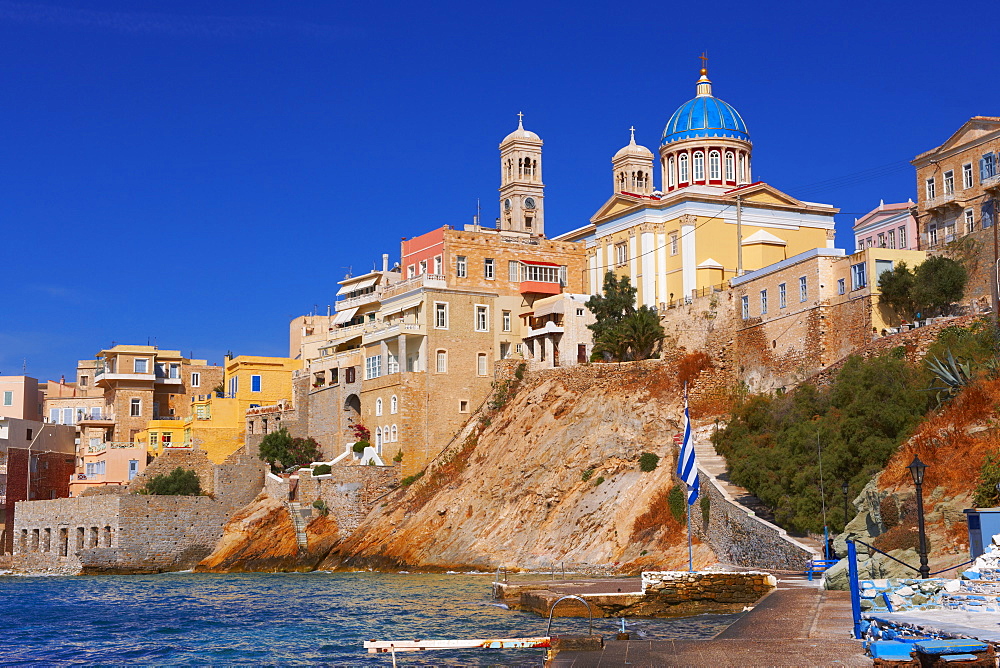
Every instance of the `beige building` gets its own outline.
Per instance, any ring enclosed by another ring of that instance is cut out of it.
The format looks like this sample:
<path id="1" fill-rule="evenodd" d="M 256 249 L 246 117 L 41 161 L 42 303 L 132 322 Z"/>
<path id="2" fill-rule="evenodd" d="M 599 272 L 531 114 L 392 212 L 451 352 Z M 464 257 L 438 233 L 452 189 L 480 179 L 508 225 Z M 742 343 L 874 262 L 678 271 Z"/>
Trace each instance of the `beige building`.
<path id="1" fill-rule="evenodd" d="M 661 188 L 653 186 L 654 154 L 633 139 L 612 158 L 613 194 L 591 219 L 589 224 L 555 238 L 559 240 L 584 242 L 587 248 L 587 284 L 583 292 L 599 293 L 607 270 L 627 277 L 637 289 L 637 303 L 661 309 L 725 287 L 726 280 L 816 248 L 833 248 L 834 216 L 839 210 L 829 205 L 801 201 L 765 183 L 752 181 L 752 144 L 746 124 L 733 107 L 715 96 L 704 68 L 694 98 L 678 108 L 666 123 L 659 149 Z"/>
<path id="2" fill-rule="evenodd" d="M 26 376 L 0 376 L 0 417 L 16 418 L 26 420 L 41 421 L 43 408 L 43 392 L 36 379 Z"/>
<path id="3" fill-rule="evenodd" d="M 994 250 L 994 227 L 1000 191 L 1000 117 L 975 116 L 965 123 L 942 145 L 916 156 L 911 162 L 916 167 L 917 190 L 917 218 L 920 236 L 920 248 L 927 250 L 945 250 L 957 259 L 963 259 L 971 274 L 966 294 L 971 297 L 989 296 L 995 291 L 996 276 Z M 970 248 L 954 243 L 965 239 L 973 242 Z"/>

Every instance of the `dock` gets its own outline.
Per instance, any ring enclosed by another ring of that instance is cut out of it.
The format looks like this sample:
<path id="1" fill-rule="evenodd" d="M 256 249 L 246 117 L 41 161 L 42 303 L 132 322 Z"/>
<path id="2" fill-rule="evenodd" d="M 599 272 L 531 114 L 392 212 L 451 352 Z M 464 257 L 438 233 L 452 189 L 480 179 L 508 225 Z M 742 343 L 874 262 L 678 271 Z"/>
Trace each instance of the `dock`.
<path id="1" fill-rule="evenodd" d="M 602 666 L 792 666 L 815 665 L 872 666 L 872 660 L 866 656 L 861 642 L 851 639 L 852 625 L 850 594 L 845 591 L 827 591 L 801 577 L 780 577 L 777 588 L 727 629 L 710 640 L 606 640 L 601 651 L 559 651 L 545 665 L 560 668 Z"/>

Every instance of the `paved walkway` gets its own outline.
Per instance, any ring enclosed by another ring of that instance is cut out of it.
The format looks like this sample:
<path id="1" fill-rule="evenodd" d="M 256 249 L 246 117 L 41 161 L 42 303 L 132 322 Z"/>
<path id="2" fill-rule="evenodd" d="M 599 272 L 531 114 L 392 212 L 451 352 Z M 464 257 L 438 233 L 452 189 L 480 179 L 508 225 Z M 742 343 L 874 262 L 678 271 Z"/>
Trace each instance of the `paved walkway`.
<path id="1" fill-rule="evenodd" d="M 825 591 L 803 579 L 782 579 L 776 590 L 724 631 L 711 640 L 680 640 L 606 641 L 603 651 L 571 651 L 557 653 L 546 665 L 561 668 L 603 666 L 847 666 L 872 666 L 860 642 L 849 638 L 852 626 L 849 592 Z"/>
<path id="2" fill-rule="evenodd" d="M 717 452 L 710 439 L 715 427 L 714 422 L 694 427 L 693 431 L 697 464 L 700 469 L 714 478 L 719 485 L 739 504 L 754 512 L 757 516 L 769 522 L 774 523 L 774 519 L 768 508 L 755 496 L 745 489 L 730 482 L 727 465 L 724 457 Z M 823 553 L 822 540 L 811 536 L 795 535 L 790 534 L 797 541 L 815 550 L 819 553 Z"/>

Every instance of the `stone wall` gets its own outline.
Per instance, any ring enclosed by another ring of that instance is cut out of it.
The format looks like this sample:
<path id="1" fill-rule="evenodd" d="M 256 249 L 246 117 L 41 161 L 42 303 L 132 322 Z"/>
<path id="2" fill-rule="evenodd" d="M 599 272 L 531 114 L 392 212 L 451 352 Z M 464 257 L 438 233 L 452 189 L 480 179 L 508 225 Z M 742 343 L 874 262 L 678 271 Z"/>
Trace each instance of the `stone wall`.
<path id="1" fill-rule="evenodd" d="M 375 501 L 396 487 L 399 476 L 398 466 L 379 466 L 335 465 L 330 474 L 313 477 L 308 469 L 300 469 L 297 496 L 297 501 L 306 507 L 318 499 L 325 502 L 339 529 L 345 534 L 353 532 L 371 509 Z"/>
<path id="2" fill-rule="evenodd" d="M 716 485 L 711 477 L 702 472 L 699 476 L 700 488 L 700 499 L 709 499 L 709 522 L 704 522 L 702 508 L 703 501 L 699 500 L 691 509 L 692 529 L 699 538 L 710 546 L 720 562 L 735 566 L 804 572 L 809 562 L 814 559 L 819 559 L 820 555 L 788 536 L 786 531 L 775 525 L 763 520 L 733 500 L 727 492 Z"/>
<path id="3" fill-rule="evenodd" d="M 776 578 L 770 574 L 756 571 L 746 572 L 699 572 L 677 571 L 642 572 L 642 592 L 650 603 L 657 602 L 668 605 L 672 608 L 680 608 L 690 603 L 702 609 L 707 605 L 720 604 L 726 606 L 734 606 L 738 609 L 755 603 L 775 588 L 777 583 Z"/>

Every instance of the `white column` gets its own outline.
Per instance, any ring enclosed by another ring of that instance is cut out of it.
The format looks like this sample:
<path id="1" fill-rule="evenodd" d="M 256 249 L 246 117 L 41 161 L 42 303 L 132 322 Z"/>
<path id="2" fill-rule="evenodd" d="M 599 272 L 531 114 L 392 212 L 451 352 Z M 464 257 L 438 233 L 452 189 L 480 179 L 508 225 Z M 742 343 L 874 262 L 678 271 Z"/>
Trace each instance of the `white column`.
<path id="1" fill-rule="evenodd" d="M 681 240 L 682 268 L 682 284 L 685 297 L 691 297 L 691 291 L 697 287 L 696 265 L 695 225 L 690 223 L 688 224 L 682 224 L 680 228 Z"/>
<path id="2" fill-rule="evenodd" d="M 650 307 L 656 307 L 655 284 L 655 273 L 654 268 L 655 262 L 655 258 L 653 254 L 654 248 L 654 234 L 651 232 L 642 232 L 640 246 L 642 253 L 641 257 L 642 279 L 642 303 Z"/>
<path id="3" fill-rule="evenodd" d="M 632 287 L 638 287 L 638 264 L 637 260 L 638 250 L 638 244 L 636 236 L 631 236 L 628 238 L 629 260 L 629 274 Z"/>
<path id="4" fill-rule="evenodd" d="M 657 267 L 656 271 L 657 287 L 657 306 L 659 306 L 659 302 L 666 302 L 668 298 L 667 293 L 667 275 L 666 271 L 667 257 L 667 238 L 666 234 L 661 232 L 657 236 Z"/>
<path id="5" fill-rule="evenodd" d="M 600 271 L 599 258 L 599 248 L 597 252 L 588 259 L 588 284 L 585 288 L 591 294 L 598 294 L 600 291 L 600 280 L 602 275 Z"/>

